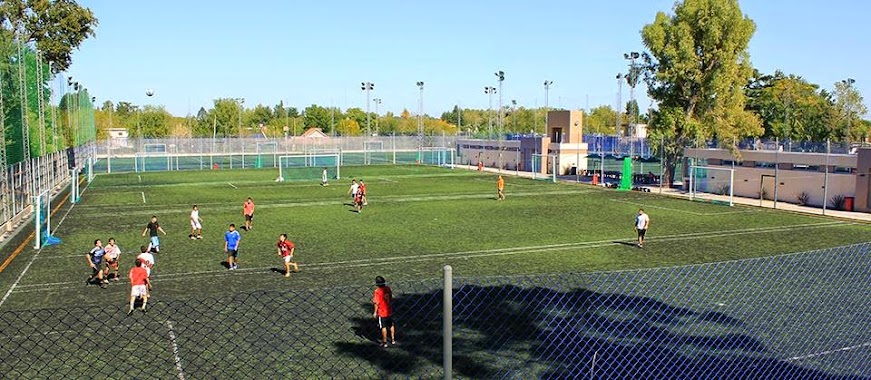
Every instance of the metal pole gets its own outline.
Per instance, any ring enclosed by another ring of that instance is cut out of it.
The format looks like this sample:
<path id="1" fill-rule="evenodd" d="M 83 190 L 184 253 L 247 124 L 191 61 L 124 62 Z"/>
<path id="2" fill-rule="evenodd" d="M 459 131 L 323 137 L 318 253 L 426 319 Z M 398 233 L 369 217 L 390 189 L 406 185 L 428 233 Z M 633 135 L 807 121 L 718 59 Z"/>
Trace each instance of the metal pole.
<path id="1" fill-rule="evenodd" d="M 827 201 L 828 197 L 827 196 L 828 186 L 827 179 L 829 171 L 829 160 L 831 147 L 830 143 L 830 139 L 827 139 L 827 145 L 825 166 L 824 179 L 823 189 L 824 189 L 823 197 L 822 214 L 825 215 L 827 207 Z"/>
<path id="2" fill-rule="evenodd" d="M 443 360 L 444 380 L 452 380 L 452 314 L 453 304 L 452 296 L 453 292 L 452 275 L 452 267 L 446 264 L 443 269 L 443 321 Z"/>
<path id="3" fill-rule="evenodd" d="M 660 177 L 659 184 L 660 194 L 661 194 L 663 190 L 664 170 L 664 136 L 661 137 L 660 156 Z"/>
<path id="4" fill-rule="evenodd" d="M 778 195 L 779 179 L 779 153 L 780 149 L 779 138 L 776 137 L 775 164 L 774 175 L 775 179 L 774 184 L 774 193 L 773 208 L 777 208 Z"/>

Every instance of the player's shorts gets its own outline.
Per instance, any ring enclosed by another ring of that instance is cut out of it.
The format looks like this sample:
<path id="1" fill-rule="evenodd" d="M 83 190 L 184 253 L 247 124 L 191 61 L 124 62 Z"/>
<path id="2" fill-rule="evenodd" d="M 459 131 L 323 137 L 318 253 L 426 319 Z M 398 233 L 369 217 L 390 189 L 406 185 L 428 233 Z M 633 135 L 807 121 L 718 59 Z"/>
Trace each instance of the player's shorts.
<path id="1" fill-rule="evenodd" d="M 159 247 L 160 243 L 159 238 L 158 236 L 151 236 L 151 238 L 150 239 L 152 248 Z"/>
<path id="2" fill-rule="evenodd" d="M 228 249 L 227 254 L 228 252 L 228 255 L 233 257 L 235 259 L 237 256 L 238 258 L 238 250 L 236 249 Z"/>
<path id="3" fill-rule="evenodd" d="M 131 297 L 136 297 L 147 296 L 148 294 L 147 286 L 145 285 L 133 285 L 131 289 Z"/>
<path id="4" fill-rule="evenodd" d="M 200 222 L 196 221 L 191 221 L 191 225 L 192 229 L 202 229 L 202 226 Z"/>
<path id="5" fill-rule="evenodd" d="M 394 325 L 394 321 L 392 317 L 393 316 L 385 317 L 380 317 L 380 315 L 377 319 L 378 327 L 382 329 L 387 328 L 393 327 Z"/>
<path id="6" fill-rule="evenodd" d="M 118 268 L 118 261 L 117 259 L 113 260 L 108 260 L 107 258 L 106 263 L 106 267 L 108 268 L 117 270 Z"/>
<path id="7" fill-rule="evenodd" d="M 251 214 L 246 214 L 245 217 L 245 221 L 253 221 L 253 216 L 255 215 Z"/>
<path id="8" fill-rule="evenodd" d="M 94 268 L 92 268 L 92 277 L 96 277 L 97 274 L 102 271 L 100 263 L 96 263 Z"/>
<path id="9" fill-rule="evenodd" d="M 287 263 L 295 262 L 294 257 L 289 255 L 285 256 L 283 256 L 283 260 L 286 264 Z"/>
<path id="10" fill-rule="evenodd" d="M 152 268 L 147 266 L 143 267 L 145 268 L 147 275 L 147 277 L 151 278 L 150 277 Z"/>
<path id="11" fill-rule="evenodd" d="M 637 231 L 638 237 L 643 238 L 644 238 L 647 230 L 645 229 L 638 229 Z"/>

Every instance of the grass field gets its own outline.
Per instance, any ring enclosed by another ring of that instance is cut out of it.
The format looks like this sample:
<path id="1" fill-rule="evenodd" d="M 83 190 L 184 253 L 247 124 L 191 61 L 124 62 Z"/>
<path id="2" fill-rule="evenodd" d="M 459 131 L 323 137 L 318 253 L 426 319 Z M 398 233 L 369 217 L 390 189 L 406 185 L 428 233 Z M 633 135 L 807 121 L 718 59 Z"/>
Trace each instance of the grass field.
<path id="1" fill-rule="evenodd" d="M 438 277 L 443 264 L 452 264 L 458 275 L 496 275 L 600 271 L 690 264 L 770 255 L 836 246 L 866 240 L 870 227 L 826 218 L 750 208 L 712 205 L 632 192 L 619 192 L 594 187 L 508 178 L 506 202 L 494 201 L 495 175 L 422 166 L 344 167 L 342 179 L 325 188 L 312 181 L 274 183 L 275 170 L 167 172 L 97 176 L 75 207 L 61 209 L 53 220 L 63 244 L 44 249 L 34 259 L 33 254 L 22 255 L 1 275 L 0 295 L 15 287 L 0 310 L 93 303 L 96 295 L 123 300 L 129 286 L 120 284 L 105 290 L 83 285 L 88 271 L 84 256 L 96 238 L 115 237 L 123 251 L 122 264 L 128 269 L 137 247 L 148 242 L 140 235 L 151 215 L 157 215 L 168 236 L 161 236 L 162 247 L 155 270 L 158 297 L 172 298 L 247 290 L 329 286 L 369 282 L 378 273 L 394 280 Z M 241 204 L 250 195 L 257 205 L 254 230 L 243 233 L 239 272 L 224 269 L 223 234 L 230 222 L 242 225 Z M 303 272 L 286 280 L 270 270 L 281 266 L 273 246 L 279 233 L 287 233 L 295 243 Z M 642 206 L 652 217 L 649 243 L 642 251 L 625 243 L 633 240 L 632 216 Z M 358 215 L 347 204 L 347 183 L 354 177 L 367 181 L 370 205 Z M 188 215 L 192 204 L 198 204 L 204 221 L 204 240 L 190 241 Z M 30 259 L 34 262 L 17 284 L 17 276 Z"/>
<path id="2" fill-rule="evenodd" d="M 277 170 L 165 172 L 100 175 L 87 187 L 78 205 L 61 207 L 53 219 L 63 244 L 20 255 L 0 276 L 0 320 L 23 331 L 8 338 L 28 343 L 29 320 L 38 320 L 64 338 L 49 346 L 70 357 L 65 350 L 85 343 L 88 334 L 56 327 L 79 325 L 64 320 L 75 315 L 79 322 L 122 317 L 130 286 L 124 280 L 105 289 L 83 283 L 89 271 L 84 258 L 94 239 L 116 238 L 122 250 L 122 271 L 125 277 L 136 248 L 149 240 L 140 235 L 151 215 L 157 215 L 168 236 L 161 236 L 161 252 L 156 255 L 153 301 L 156 311 L 119 320 L 125 331 L 169 330 L 171 346 L 165 336 L 144 336 L 137 343 L 153 356 L 160 373 L 173 374 L 173 348 L 178 342 L 189 366 L 205 372 L 257 373 L 257 363 L 220 363 L 227 346 L 249 353 L 265 368 L 313 377 L 350 376 L 345 372 L 334 372 L 337 363 L 318 364 L 319 373 L 281 360 L 281 353 L 294 352 L 317 361 L 325 351 L 350 363 L 369 363 L 411 377 L 439 367 L 437 347 L 415 347 L 392 354 L 397 363 L 415 360 L 419 369 L 395 368 L 346 333 L 367 327 L 367 297 L 373 276 L 382 274 L 395 284 L 405 284 L 405 333 L 418 332 L 420 340 L 438 345 L 438 279 L 445 264 L 453 265 L 455 275 L 465 277 L 554 274 L 571 279 L 572 291 L 548 290 L 548 295 L 585 302 L 590 293 L 579 294 L 578 285 L 610 304 L 654 302 L 632 294 L 636 288 L 662 286 L 657 302 L 685 303 L 669 312 L 684 318 L 691 308 L 708 307 L 670 298 L 670 281 L 628 277 L 626 284 L 640 283 L 616 293 L 611 280 L 620 275 L 597 277 L 596 272 L 665 267 L 762 257 L 865 242 L 871 229 L 863 224 L 773 210 L 692 202 L 645 193 L 624 192 L 577 184 L 507 178 L 507 201 L 495 201 L 495 175 L 427 166 L 398 166 L 342 167 L 342 178 L 323 188 L 314 180 L 274 182 Z M 222 235 L 229 223 L 242 224 L 241 206 L 246 197 L 252 197 L 257 205 L 253 230 L 242 233 L 239 271 L 225 269 Z M 274 245 L 280 232 L 296 243 L 301 272 L 284 279 Z M 495 374 L 474 366 L 493 359 L 491 347 L 470 345 L 454 352 L 467 351 L 465 374 L 470 377 L 491 377 Z M 324 346 L 308 347 L 305 333 L 272 327 L 292 325 L 304 330 L 333 315 L 353 316 L 325 329 Z M 35 373 L 74 373 L 100 359 L 84 352 L 63 363 L 40 363 Z M 725 270 L 684 277 L 680 286 L 698 293 L 717 292 L 716 277 L 733 273 Z M 357 215 L 348 205 L 347 186 L 351 178 L 366 180 L 370 205 Z M 644 250 L 634 247 L 633 217 L 641 206 L 651 215 L 651 227 Z M 204 221 L 204 240 L 190 240 L 188 216 L 192 205 L 197 203 Z M 242 316 L 260 319 L 259 329 L 250 331 L 232 326 Z M 283 344 L 277 353 L 258 353 L 258 341 L 275 340 Z M 780 312 L 765 314 L 763 326 L 795 315 Z M 327 288 L 344 295 L 317 296 L 319 289 Z M 759 276 L 740 286 L 757 290 Z M 380 377 L 383 372 L 358 372 L 361 378 Z M 770 300 L 760 296 L 753 307 L 762 307 Z M 124 349 L 119 358 L 136 357 L 135 353 Z M 231 334 L 241 334 L 237 339 L 226 338 L 227 325 Z M 515 358 L 523 368 L 526 353 Z M 722 331 L 744 328 L 724 324 Z M 123 367 L 142 371 L 126 361 Z M 38 349 L 50 351 L 45 345 L 33 343 Z M 498 304 L 497 300 L 488 298 L 480 302 Z M 511 323 L 512 317 L 496 322 Z"/>

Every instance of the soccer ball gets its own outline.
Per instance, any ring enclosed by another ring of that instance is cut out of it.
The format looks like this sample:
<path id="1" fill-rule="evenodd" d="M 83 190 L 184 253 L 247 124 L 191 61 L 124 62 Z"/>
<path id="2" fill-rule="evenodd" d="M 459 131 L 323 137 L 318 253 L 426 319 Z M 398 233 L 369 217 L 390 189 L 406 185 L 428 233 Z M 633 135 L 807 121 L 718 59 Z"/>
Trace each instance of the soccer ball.
<path id="1" fill-rule="evenodd" d="M 284 182 L 284 178 L 280 176 L 276 178 L 275 181 L 276 182 Z"/>
<path id="2" fill-rule="evenodd" d="M 150 97 L 154 95 L 154 90 L 149 88 L 150 89 L 146 89 L 146 95 Z"/>

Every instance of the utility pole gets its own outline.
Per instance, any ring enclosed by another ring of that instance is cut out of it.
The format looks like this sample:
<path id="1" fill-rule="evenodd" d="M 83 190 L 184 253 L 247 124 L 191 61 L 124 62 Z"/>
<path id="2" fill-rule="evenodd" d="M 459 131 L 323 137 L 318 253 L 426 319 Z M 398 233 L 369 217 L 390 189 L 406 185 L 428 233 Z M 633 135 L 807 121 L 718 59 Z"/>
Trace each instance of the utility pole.
<path id="1" fill-rule="evenodd" d="M 544 84 L 545 94 L 545 126 L 544 124 L 545 132 L 548 125 L 548 121 L 549 91 L 550 87 L 553 83 L 553 82 L 549 80 L 545 80 L 543 84 Z"/>
<path id="2" fill-rule="evenodd" d="M 492 108 L 492 95 L 496 93 L 496 89 L 491 86 L 485 86 L 484 89 L 485 93 L 488 94 L 488 113 L 487 111 L 488 119 L 488 140 L 492 140 L 493 136 L 493 131 Z"/>
<path id="3" fill-rule="evenodd" d="M 420 164 L 423 145 L 423 134 L 424 130 L 423 123 L 423 99 L 424 81 L 417 81 L 416 84 L 419 88 L 419 101 L 418 124 L 418 161 Z"/>
<path id="4" fill-rule="evenodd" d="M 379 109 L 379 104 L 380 106 L 382 100 L 379 98 L 374 98 L 373 101 L 375 104 L 376 113 L 375 118 L 376 122 L 376 126 L 375 131 L 376 129 L 376 135 L 380 133 L 379 128 L 379 116 L 380 118 Z"/>

